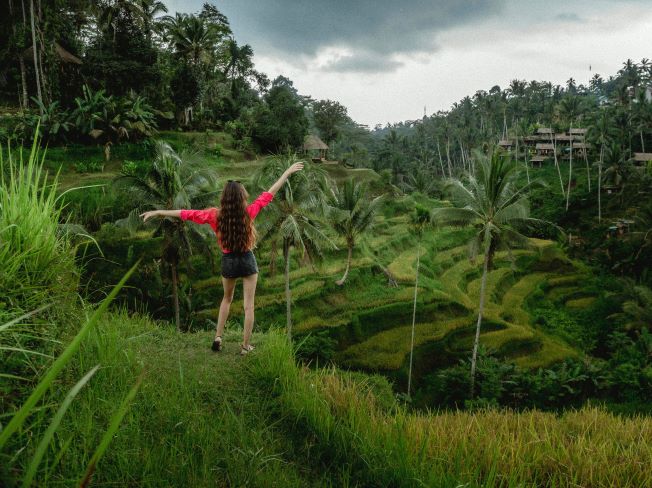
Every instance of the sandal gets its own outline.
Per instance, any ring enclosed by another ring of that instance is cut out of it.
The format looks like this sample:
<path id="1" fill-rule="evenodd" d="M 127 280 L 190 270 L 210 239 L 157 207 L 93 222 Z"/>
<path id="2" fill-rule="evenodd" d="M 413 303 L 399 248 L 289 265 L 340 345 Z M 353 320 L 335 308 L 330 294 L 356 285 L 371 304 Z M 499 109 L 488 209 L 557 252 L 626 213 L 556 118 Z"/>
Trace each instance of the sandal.
<path id="1" fill-rule="evenodd" d="M 243 356 L 254 350 L 256 348 L 252 345 L 248 345 L 248 346 L 241 345 L 240 355 Z"/>
<path id="2" fill-rule="evenodd" d="M 211 349 L 216 352 L 218 352 L 222 350 L 222 340 L 221 336 L 217 336 L 219 337 L 216 337 L 212 344 Z"/>

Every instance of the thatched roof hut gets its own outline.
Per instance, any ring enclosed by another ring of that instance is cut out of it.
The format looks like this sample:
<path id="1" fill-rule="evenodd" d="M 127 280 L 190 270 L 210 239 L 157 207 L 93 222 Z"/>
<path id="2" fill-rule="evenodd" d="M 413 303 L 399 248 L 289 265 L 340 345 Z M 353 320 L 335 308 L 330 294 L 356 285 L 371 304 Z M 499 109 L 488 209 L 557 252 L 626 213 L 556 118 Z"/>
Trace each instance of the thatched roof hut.
<path id="1" fill-rule="evenodd" d="M 310 153 L 313 161 L 322 161 L 326 158 L 327 152 L 329 148 L 319 137 L 313 134 L 310 134 L 305 137 L 303 147 L 304 153 Z"/>
<path id="2" fill-rule="evenodd" d="M 303 147 L 304 150 L 328 150 L 329 148 L 317 135 L 310 134 L 305 137 Z"/>
<path id="3" fill-rule="evenodd" d="M 591 144 L 589 143 L 583 142 L 573 143 L 573 149 L 576 150 L 585 150 L 591 148 Z"/>
<path id="4" fill-rule="evenodd" d="M 652 161 L 652 153 L 634 153 L 634 162 L 638 164 L 639 163 L 643 163 Z"/>
<path id="5" fill-rule="evenodd" d="M 62 62 L 70 64 L 75 64 L 79 65 L 83 64 L 81 60 L 77 57 L 72 54 L 55 41 L 52 44 L 52 46 Z M 23 57 L 29 60 L 33 59 L 33 54 L 32 45 L 23 51 Z"/>
<path id="6" fill-rule="evenodd" d="M 537 129 L 537 133 L 541 135 L 552 135 L 553 133 L 552 129 L 550 128 L 541 127 Z"/>
<path id="7" fill-rule="evenodd" d="M 539 152 L 548 152 L 556 150 L 554 144 L 546 143 L 537 143 L 536 146 L 536 150 Z"/>

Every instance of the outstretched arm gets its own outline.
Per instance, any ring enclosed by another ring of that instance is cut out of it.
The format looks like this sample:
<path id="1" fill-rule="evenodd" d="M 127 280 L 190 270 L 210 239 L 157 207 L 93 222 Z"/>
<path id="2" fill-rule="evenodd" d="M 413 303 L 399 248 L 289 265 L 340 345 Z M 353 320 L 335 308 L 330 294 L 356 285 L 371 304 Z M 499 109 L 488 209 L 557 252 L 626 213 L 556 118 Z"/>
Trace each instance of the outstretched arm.
<path id="1" fill-rule="evenodd" d="M 279 179 L 272 185 L 268 191 L 270 193 L 274 196 L 287 180 L 291 174 L 295 173 L 302 170 L 304 166 L 304 162 L 295 163 L 287 169 L 285 171 Z"/>
<path id="2" fill-rule="evenodd" d="M 141 216 L 145 222 L 152 218 L 161 217 L 170 217 L 181 218 L 181 210 L 155 210 L 151 211 L 147 211 L 139 215 Z"/>

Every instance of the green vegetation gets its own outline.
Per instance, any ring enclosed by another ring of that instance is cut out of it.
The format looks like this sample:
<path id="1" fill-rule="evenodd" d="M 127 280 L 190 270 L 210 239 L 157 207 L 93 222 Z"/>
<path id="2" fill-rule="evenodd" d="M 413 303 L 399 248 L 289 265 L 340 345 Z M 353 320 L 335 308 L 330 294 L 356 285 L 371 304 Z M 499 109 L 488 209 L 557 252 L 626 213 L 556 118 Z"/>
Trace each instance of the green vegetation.
<path id="1" fill-rule="evenodd" d="M 0 141 L 0 484 L 10 486 L 114 485 L 177 486 L 651 486 L 652 318 L 652 233 L 651 168 L 640 154 L 651 147 L 650 61 L 628 62 L 608 80 L 596 75 L 588 86 L 514 80 L 505 89 L 495 86 L 428 117 L 369 130 L 351 120 L 341 103 L 301 95 L 287 77 L 271 80 L 254 67 L 252 46 L 238 43 L 225 16 L 211 3 L 192 14 L 170 13 L 161 1 L 67 2 L 8 2 L 9 12 L 0 21 L 2 75 Z M 221 355 L 209 351 L 220 295 L 219 250 L 212 230 L 168 218 L 145 224 L 137 217 L 143 210 L 215 207 L 223 182 L 237 178 L 254 198 L 296 160 L 307 134 L 319 135 L 328 145 L 328 161 L 312 162 L 284 186 L 258 219 L 255 351 L 243 359 L 235 354 L 244 301 L 237 289 Z"/>
<path id="2" fill-rule="evenodd" d="M 479 294 L 479 308 L 471 362 L 471 389 L 473 393 L 475 378 L 475 372 L 486 293 L 488 272 L 493 269 L 493 263 L 496 252 L 501 248 L 510 248 L 515 245 L 528 243 L 527 238 L 518 232 L 515 227 L 519 224 L 530 221 L 527 196 L 530 185 L 520 188 L 516 184 L 516 166 L 502 153 L 496 152 L 489 157 L 480 157 L 475 170 L 479 176 L 470 176 L 468 187 L 458 180 L 454 180 L 451 184 L 453 198 L 456 202 L 457 208 L 438 209 L 435 214 L 436 219 L 442 222 L 475 227 L 476 234 L 471 242 L 474 257 L 480 250 L 485 254 Z M 518 304 L 508 303 L 513 306 Z"/>

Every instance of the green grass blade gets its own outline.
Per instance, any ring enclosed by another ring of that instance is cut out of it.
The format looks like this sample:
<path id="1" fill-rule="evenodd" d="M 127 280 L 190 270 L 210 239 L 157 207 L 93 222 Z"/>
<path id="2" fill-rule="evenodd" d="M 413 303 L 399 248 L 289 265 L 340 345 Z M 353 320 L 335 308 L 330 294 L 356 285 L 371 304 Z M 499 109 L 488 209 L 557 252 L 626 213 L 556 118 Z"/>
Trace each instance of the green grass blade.
<path id="1" fill-rule="evenodd" d="M 77 187 L 70 188 L 64 191 L 60 194 L 59 194 L 55 200 L 55 203 L 59 201 L 63 196 L 70 192 L 85 189 L 91 188 L 102 187 L 107 186 L 104 184 L 96 184 L 94 185 L 89 185 Z"/>
<path id="2" fill-rule="evenodd" d="M 26 488 L 30 487 L 39 465 L 54 434 L 58 428 L 62 419 L 73 400 L 86 383 L 87 383 L 100 367 L 97 365 L 84 376 L 80 379 L 68 393 L 52 420 L 48 428 L 39 443 L 23 480 L 22 486 Z"/>
<path id="3" fill-rule="evenodd" d="M 0 373 L 0 378 L 4 378 L 9 379 L 21 381 L 28 381 L 28 379 L 27 378 L 11 374 Z"/>
<path id="4" fill-rule="evenodd" d="M 52 356 L 48 354 L 37 351 L 21 348 L 17 347 L 5 346 L 0 346 L 0 351 L 9 351 L 21 353 L 25 354 L 29 354 L 44 357 L 51 358 Z"/>
<path id="5" fill-rule="evenodd" d="M 100 459 L 105 452 L 113 438 L 124 416 L 130 407 L 130 403 L 134 398 L 144 378 L 144 370 L 138 378 L 136 382 L 126 396 L 118 409 L 112 417 L 109 427 L 104 434 L 98 447 L 90 460 L 83 478 L 79 484 L 80 488 L 88 486 L 93 473 Z"/>
<path id="6" fill-rule="evenodd" d="M 47 308 L 51 307 L 51 304 L 48 304 L 37 309 L 17 317 L 2 325 L 0 325 L 0 333 L 6 330 L 20 322 L 47 309 Z"/>
<path id="7" fill-rule="evenodd" d="M 16 413 L 4 429 L 0 433 L 0 450 L 3 449 L 11 435 L 23 424 L 33 408 L 41 397 L 43 396 L 58 374 L 70 360 L 79 347 L 82 341 L 96 324 L 109 307 L 109 305 L 129 278 L 139 264 L 139 259 L 134 265 L 124 276 L 100 305 L 91 317 L 73 339 L 60 356 L 56 359 L 43 378 L 23 405 Z"/>

